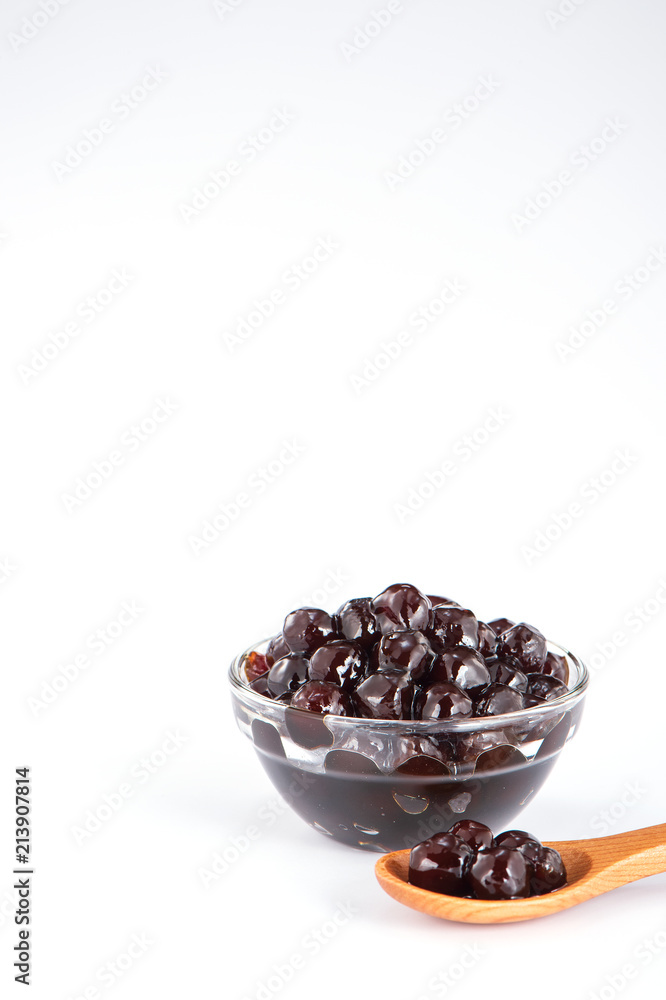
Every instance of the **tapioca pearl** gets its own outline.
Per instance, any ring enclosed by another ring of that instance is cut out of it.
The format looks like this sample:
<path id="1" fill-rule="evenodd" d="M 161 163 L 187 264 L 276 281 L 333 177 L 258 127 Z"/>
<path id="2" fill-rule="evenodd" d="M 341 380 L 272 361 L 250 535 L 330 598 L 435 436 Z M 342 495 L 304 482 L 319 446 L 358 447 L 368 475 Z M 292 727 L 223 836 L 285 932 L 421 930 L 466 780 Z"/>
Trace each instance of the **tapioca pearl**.
<path id="1" fill-rule="evenodd" d="M 388 633 L 407 629 L 416 630 L 424 628 L 428 623 L 431 607 L 430 602 L 424 594 L 414 586 L 407 584 L 394 584 L 387 588 L 374 598 L 371 603 L 371 609 L 381 633 Z"/>
<path id="2" fill-rule="evenodd" d="M 528 681 L 527 677 L 520 669 L 516 661 L 504 660 L 495 657 L 490 660 L 486 660 L 486 665 L 490 674 L 491 682 L 503 684 L 513 688 L 521 693 L 526 693 L 528 686 Z"/>
<path id="3" fill-rule="evenodd" d="M 331 615 L 321 609 L 313 608 L 299 608 L 287 615 L 283 628 L 283 635 L 286 642 L 292 652 L 304 654 L 310 656 L 315 650 L 328 641 L 338 637 L 336 624 Z"/>
<path id="4" fill-rule="evenodd" d="M 537 758 L 543 758 L 551 756 L 559 751 L 567 741 L 572 725 L 572 717 L 568 711 L 557 723 L 552 729 L 546 733 L 536 755 Z"/>
<path id="5" fill-rule="evenodd" d="M 514 626 L 515 622 L 506 618 L 496 618 L 488 622 L 489 625 L 493 630 L 497 636 Z"/>
<path id="6" fill-rule="evenodd" d="M 491 730 L 460 734 L 450 737 L 453 744 L 452 753 L 457 765 L 464 770 L 471 770 L 476 763 L 481 754 L 492 749 L 505 745 L 509 743 L 509 735 L 504 729 L 500 730 L 491 729 Z"/>
<path id="7" fill-rule="evenodd" d="M 427 595 L 430 602 L 433 608 L 439 605 L 443 605 L 460 606 L 457 602 L 451 599 L 445 597 L 434 595 Z"/>
<path id="8" fill-rule="evenodd" d="M 529 861 L 534 862 L 538 855 L 542 847 L 541 843 L 538 838 L 526 831 L 518 830 L 510 830 L 499 834 L 494 839 L 494 846 L 519 850 Z"/>
<path id="9" fill-rule="evenodd" d="M 380 719 L 407 719 L 411 717 L 411 711 L 415 690 L 413 682 L 401 671 L 386 671 L 373 674 L 358 684 L 353 694 L 354 702 L 361 716 Z"/>
<path id="10" fill-rule="evenodd" d="M 427 625 L 423 630 L 426 636 L 435 649 L 443 650 L 448 647 L 463 644 L 477 649 L 479 643 L 478 626 L 478 621 L 472 611 L 458 606 L 446 605 L 439 605 L 432 609 Z"/>
<path id="11" fill-rule="evenodd" d="M 547 653 L 546 639 L 539 631 L 524 623 L 519 623 L 501 633 L 497 642 L 497 655 L 503 658 L 510 657 L 517 660 L 522 670 L 526 673 L 539 671 L 546 661 Z"/>
<path id="12" fill-rule="evenodd" d="M 416 735 L 408 735 L 397 737 L 393 736 L 389 737 L 389 745 L 384 755 L 387 762 L 392 769 L 399 770 L 413 761 L 421 758 L 425 761 L 430 761 L 443 763 L 444 759 L 437 744 L 429 738 Z"/>
<path id="13" fill-rule="evenodd" d="M 550 651 L 548 651 L 545 663 L 541 668 L 540 672 L 547 675 L 553 676 L 567 686 L 569 678 L 569 668 L 565 657 Z"/>
<path id="14" fill-rule="evenodd" d="M 530 881 L 533 871 L 531 863 L 517 850 L 500 847 L 492 847 L 478 852 L 469 872 L 469 885 L 477 899 L 496 900 L 528 897 L 530 893 Z"/>
<path id="15" fill-rule="evenodd" d="M 336 615 L 339 625 L 340 634 L 345 639 L 357 642 L 361 647 L 367 650 L 379 639 L 381 633 L 371 609 L 371 598 L 356 598 L 348 601 L 340 607 Z"/>
<path id="16" fill-rule="evenodd" d="M 285 725 L 291 739 L 299 746 L 305 749 L 313 749 L 323 747 L 331 747 L 334 742 L 334 735 L 326 725 L 323 717 L 311 711 L 294 711 L 291 706 L 285 710 Z"/>
<path id="17" fill-rule="evenodd" d="M 312 680 L 305 683 L 292 695 L 290 704 L 292 709 L 298 709 L 323 715 L 327 714 L 339 716 L 348 716 L 353 714 L 353 708 L 350 696 L 339 686 L 333 683 L 322 681 Z"/>
<path id="18" fill-rule="evenodd" d="M 461 820 L 452 825 L 447 832 L 454 835 L 463 840 L 475 851 L 484 848 L 492 846 L 493 836 L 491 829 L 484 824 L 473 820 Z"/>
<path id="19" fill-rule="evenodd" d="M 523 697 L 520 692 L 503 684 L 491 683 L 483 691 L 475 706 L 475 716 L 495 716 L 518 711 L 524 707 Z"/>
<path id="20" fill-rule="evenodd" d="M 414 719 L 440 719 L 463 718 L 471 716 L 473 712 L 473 702 L 469 695 L 456 685 L 449 682 L 438 682 L 423 690 L 417 692 L 414 701 Z"/>
<path id="21" fill-rule="evenodd" d="M 524 708 L 532 708 L 537 707 L 546 703 L 546 699 L 527 691 L 523 696 Z"/>
<path id="22" fill-rule="evenodd" d="M 478 648 L 482 656 L 487 657 L 493 656 L 495 652 L 497 640 L 497 635 L 490 625 L 480 621 L 478 623 Z"/>
<path id="23" fill-rule="evenodd" d="M 382 773 L 373 760 L 362 753 L 340 749 L 328 751 L 324 761 L 324 767 L 327 772 L 339 773 L 349 775 L 378 775 Z"/>
<path id="24" fill-rule="evenodd" d="M 528 692 L 532 695 L 543 698 L 546 701 L 551 701 L 564 695 L 568 692 L 567 686 L 560 681 L 554 676 L 541 673 L 531 673 L 527 675 L 528 681 Z"/>
<path id="25" fill-rule="evenodd" d="M 245 658 L 243 663 L 243 667 L 247 681 L 250 682 L 267 673 L 273 662 L 269 663 L 266 656 L 252 650 Z"/>
<path id="26" fill-rule="evenodd" d="M 269 698 L 273 697 L 268 688 L 267 673 L 264 673 L 249 683 L 249 687 L 256 692 Z"/>
<path id="27" fill-rule="evenodd" d="M 475 773 L 507 769 L 506 770 L 523 767 L 527 762 L 527 758 L 517 748 L 510 744 L 504 744 L 482 752 L 476 759 L 475 768 Z"/>
<path id="28" fill-rule="evenodd" d="M 333 640 L 322 646 L 313 653 L 310 659 L 307 671 L 308 680 L 324 681 L 337 684 L 349 691 L 353 689 L 357 682 L 365 675 L 366 656 L 359 645 L 345 640 Z"/>
<path id="29" fill-rule="evenodd" d="M 376 645 L 373 656 L 373 666 L 380 671 L 388 669 L 400 669 L 409 675 L 414 682 L 422 682 L 428 672 L 434 657 L 433 651 L 424 635 L 419 631 L 404 631 L 389 633 L 383 636 Z"/>
<path id="30" fill-rule="evenodd" d="M 284 694 L 288 691 L 293 691 L 306 680 L 308 663 L 306 658 L 298 654 L 290 654 L 274 663 L 267 675 L 267 684 L 269 692 L 276 698 Z"/>
<path id="31" fill-rule="evenodd" d="M 474 855 L 472 848 L 464 841 L 451 833 L 435 835 L 412 849 L 410 855 L 408 879 L 410 883 L 423 889 L 455 896 L 464 896 L 469 890 L 467 878 Z"/>
<path id="32" fill-rule="evenodd" d="M 267 647 L 266 653 L 266 657 L 269 667 L 278 660 L 289 654 L 291 651 L 285 640 L 283 635 L 280 633 L 271 639 Z"/>
<path id="33" fill-rule="evenodd" d="M 449 775 L 453 773 L 452 765 L 447 764 L 441 756 L 435 756 L 424 754 L 418 754 L 409 758 L 394 768 L 394 773 L 401 775 L 424 777 L 439 776 Z"/>
<path id="34" fill-rule="evenodd" d="M 567 880 L 566 868 L 560 854 L 555 849 L 542 846 L 537 857 L 533 863 L 535 871 L 531 877 L 531 891 L 533 895 L 542 895 L 564 886 Z"/>
<path id="35" fill-rule="evenodd" d="M 255 746 L 264 752 L 274 756 L 282 757 L 286 757 L 286 755 L 279 732 L 274 725 L 259 719 L 254 719 L 251 726 L 252 736 Z"/>
<path id="36" fill-rule="evenodd" d="M 443 682 L 453 683 L 464 690 L 473 698 L 486 686 L 490 683 L 490 676 L 484 660 L 478 651 L 462 645 L 453 646 L 436 656 L 428 676 L 428 683 Z"/>

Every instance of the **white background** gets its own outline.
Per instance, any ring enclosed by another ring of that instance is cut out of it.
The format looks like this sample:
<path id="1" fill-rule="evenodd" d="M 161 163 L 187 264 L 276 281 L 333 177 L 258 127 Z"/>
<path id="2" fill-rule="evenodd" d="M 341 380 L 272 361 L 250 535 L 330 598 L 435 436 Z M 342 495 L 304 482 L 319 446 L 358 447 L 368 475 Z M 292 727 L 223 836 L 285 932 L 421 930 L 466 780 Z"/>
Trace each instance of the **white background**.
<path id="1" fill-rule="evenodd" d="M 435 998 L 469 946 L 481 951 L 451 993 L 513 997 L 538 988 L 540 997 L 655 997 L 666 970 L 663 950 L 648 963 L 643 941 L 666 947 L 665 877 L 660 875 L 545 921 L 495 928 L 444 924 L 403 908 L 378 889 L 371 856 L 331 844 L 288 813 L 269 821 L 273 791 L 231 715 L 225 670 L 235 652 L 279 628 L 284 614 L 328 586 L 327 608 L 403 579 L 470 604 L 480 616 L 525 619 L 587 659 L 595 669 L 583 725 L 541 793 L 516 822 L 546 839 L 581 838 L 665 821 L 662 734 L 665 548 L 663 531 L 664 333 L 666 220 L 663 38 L 666 14 L 657 0 L 563 2 L 559 21 L 554 0 L 406 0 L 376 37 L 356 33 L 372 15 L 371 3 L 247 0 L 231 5 L 181 0 L 72 0 L 45 20 L 35 0 L 7 0 L 0 13 L 3 161 L 0 256 L 2 280 L 0 611 L 3 657 L 2 981 L 12 980 L 12 769 L 34 769 L 33 997 L 267 997 L 261 986 L 297 952 L 306 965 L 269 996 Z M 449 279 L 465 290 L 425 331 L 409 325 L 412 314 L 435 299 Z M 296 291 L 282 277 L 323 239 L 338 247 Z M 206 889 L 199 871 L 243 839 L 249 825 L 260 831 L 249 849 Z M 183 211 L 210 176 L 235 158 L 241 171 L 197 213 Z M 228 334 L 277 288 L 286 299 L 236 347 Z M 131 795 L 93 835 L 77 836 L 88 815 L 129 782 Z M 386 177 L 438 127 L 444 138 L 404 182 Z M 115 268 L 132 278 L 91 323 L 81 302 L 105 289 Z M 293 119 L 250 163 L 243 143 L 269 125 L 277 108 Z M 316 954 L 303 941 L 334 916 L 341 902 L 355 914 Z M 456 470 L 415 512 L 400 509 L 447 460 Z M 152 942 L 119 978 L 97 971 L 126 952 L 135 933 Z M 142 609 L 101 654 L 93 648 L 97 628 L 111 633 L 124 601 Z M 287 442 L 301 453 L 260 492 L 256 483 Z M 587 337 L 563 359 L 558 349 L 587 318 Z M 412 338 L 386 368 L 382 352 L 406 329 Z M 160 401 L 168 401 L 169 418 L 136 432 Z M 152 68 L 155 89 L 119 108 Z M 104 481 L 94 471 L 114 450 L 122 461 Z M 96 147 L 84 142 L 104 117 L 112 123 Z M 171 756 L 158 751 L 175 731 L 187 738 Z M 250 498 L 235 519 L 221 514 L 242 492 Z M 505 415 L 494 433 L 480 431 L 492 408 Z M 628 962 L 636 974 L 626 985 L 607 983 Z M 218 515 L 204 547 L 192 541 Z M 161 762 L 145 782 L 142 758 Z"/>

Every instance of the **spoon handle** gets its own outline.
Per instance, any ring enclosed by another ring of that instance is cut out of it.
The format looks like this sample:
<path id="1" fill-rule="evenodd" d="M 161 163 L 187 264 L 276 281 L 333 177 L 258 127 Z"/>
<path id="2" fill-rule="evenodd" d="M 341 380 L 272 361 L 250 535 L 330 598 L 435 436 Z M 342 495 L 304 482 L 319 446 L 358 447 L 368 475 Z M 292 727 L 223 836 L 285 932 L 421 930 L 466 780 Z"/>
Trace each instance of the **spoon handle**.
<path id="1" fill-rule="evenodd" d="M 666 872 L 666 824 L 657 825 L 602 838 L 579 842 L 589 848 L 605 877 L 613 880 L 614 884 L 620 885 L 651 875 Z"/>

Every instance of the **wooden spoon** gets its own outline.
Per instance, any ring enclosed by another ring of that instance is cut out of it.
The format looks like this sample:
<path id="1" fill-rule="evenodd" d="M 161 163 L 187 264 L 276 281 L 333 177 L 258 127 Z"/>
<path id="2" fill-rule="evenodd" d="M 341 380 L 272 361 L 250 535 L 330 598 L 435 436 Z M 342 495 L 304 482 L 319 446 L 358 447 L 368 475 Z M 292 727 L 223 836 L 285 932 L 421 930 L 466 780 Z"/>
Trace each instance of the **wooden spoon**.
<path id="1" fill-rule="evenodd" d="M 481 901 L 450 896 L 418 888 L 408 883 L 409 849 L 385 854 L 377 861 L 375 869 L 379 883 L 388 894 L 407 906 L 437 917 L 454 921 L 474 923 L 507 923 L 545 916 L 568 908 L 623 885 L 651 875 L 666 872 L 666 823 L 646 828 L 602 838 L 550 843 L 545 845 L 556 849 L 562 856 L 568 876 L 567 886 L 545 895 L 504 901 Z"/>

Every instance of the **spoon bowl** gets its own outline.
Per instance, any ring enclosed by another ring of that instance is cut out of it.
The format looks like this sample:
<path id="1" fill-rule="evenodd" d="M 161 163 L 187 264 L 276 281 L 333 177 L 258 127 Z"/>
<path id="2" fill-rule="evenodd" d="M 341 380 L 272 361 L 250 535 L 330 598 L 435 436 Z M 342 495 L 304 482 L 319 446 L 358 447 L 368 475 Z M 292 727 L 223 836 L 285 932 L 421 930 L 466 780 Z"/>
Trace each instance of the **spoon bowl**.
<path id="1" fill-rule="evenodd" d="M 410 849 L 384 854 L 375 865 L 377 879 L 386 892 L 404 905 L 439 918 L 468 923 L 510 923 L 545 916 L 573 906 L 618 887 L 651 875 L 666 872 L 666 823 L 638 830 L 602 838 L 548 843 L 544 845 L 555 849 L 561 854 L 567 873 L 568 880 L 565 886 L 548 894 L 521 899 L 490 901 L 461 898 L 429 891 L 410 884 L 408 878 Z"/>

